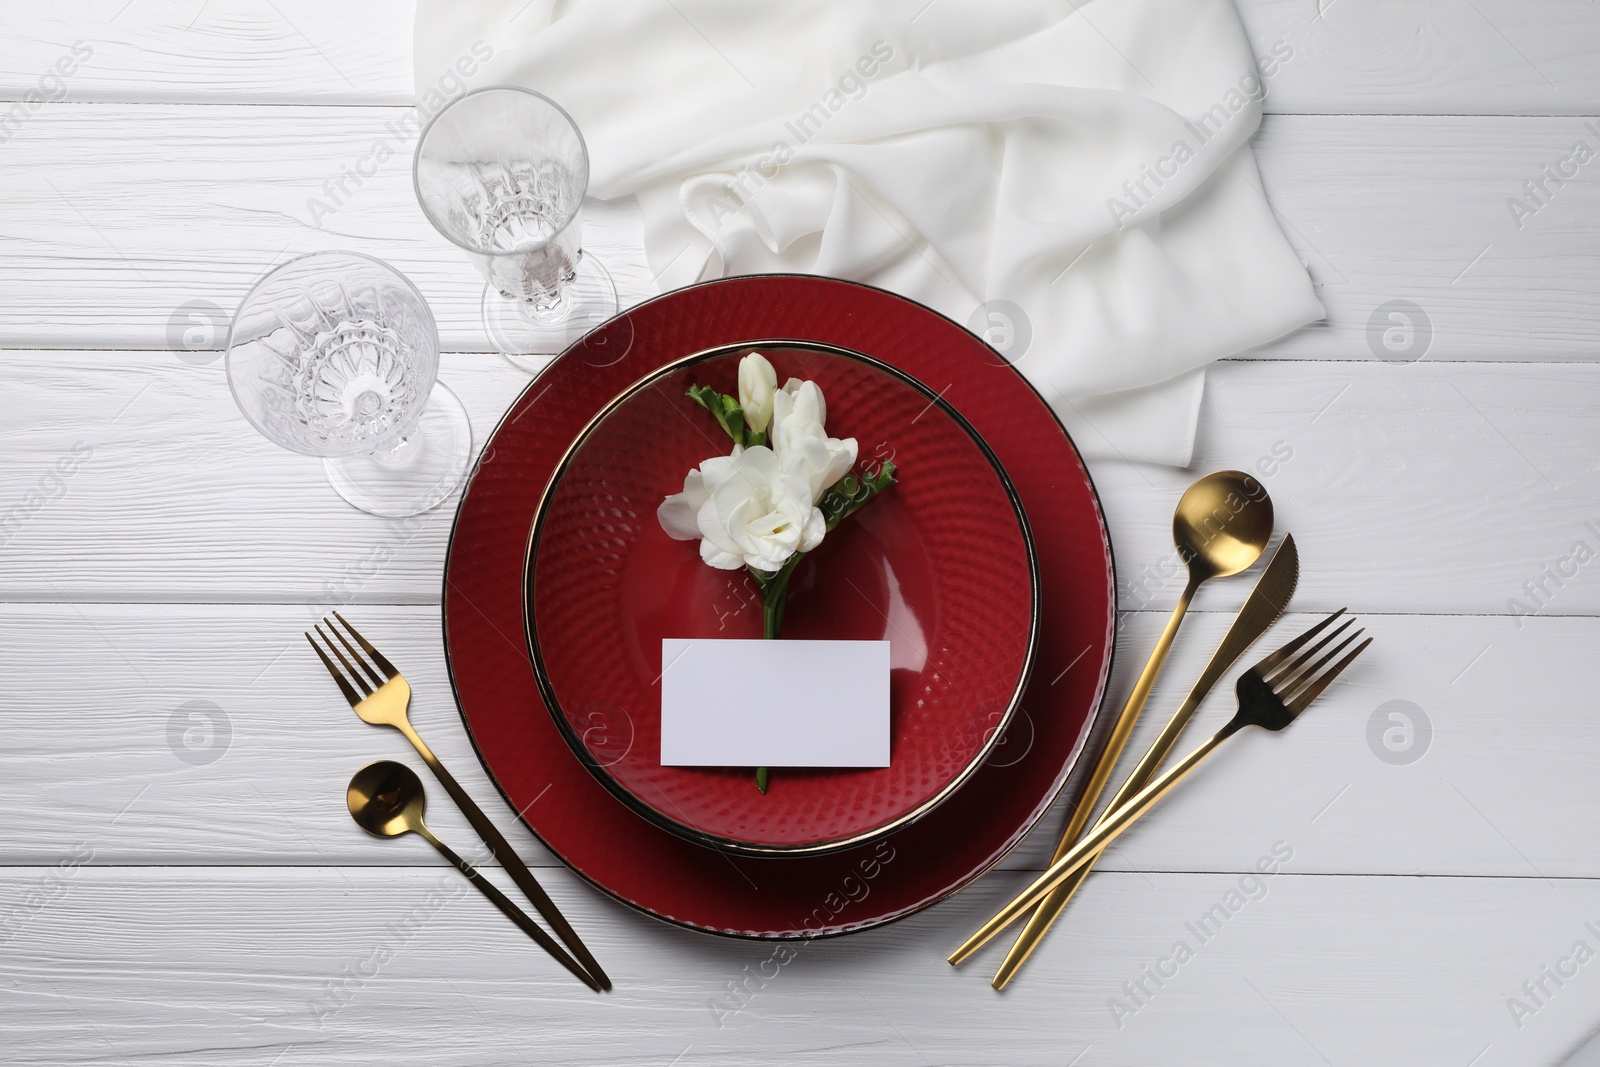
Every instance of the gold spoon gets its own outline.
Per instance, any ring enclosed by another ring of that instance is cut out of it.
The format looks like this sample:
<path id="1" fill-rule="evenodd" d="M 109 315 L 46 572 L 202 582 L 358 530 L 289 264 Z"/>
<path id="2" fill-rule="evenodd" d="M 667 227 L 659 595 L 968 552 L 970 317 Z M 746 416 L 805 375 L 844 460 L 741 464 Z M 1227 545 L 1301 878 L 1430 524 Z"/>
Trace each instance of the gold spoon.
<path id="1" fill-rule="evenodd" d="M 1105 748 L 1052 857 L 1052 863 L 1064 856 L 1081 836 L 1127 742 L 1197 589 L 1207 580 L 1235 575 L 1251 567 L 1265 550 L 1274 528 L 1274 509 L 1268 493 L 1256 479 L 1240 471 L 1226 470 L 1206 475 L 1191 485 L 1178 502 L 1173 521 L 1173 540 L 1188 569 L 1188 581 L 1156 645 L 1118 717 Z M 1016 942 L 1028 946 L 1021 959 L 1042 936 L 1077 886 L 1066 883 L 1044 898 Z M 1008 972 L 996 977 L 996 988 L 1002 987 L 1022 961 L 1018 958 Z M 967 955 L 959 952 L 949 959 L 954 965 Z"/>
<path id="2" fill-rule="evenodd" d="M 473 867 L 435 836 L 424 823 L 425 795 L 421 781 L 409 767 L 394 761 L 378 761 L 363 768 L 352 777 L 347 793 L 347 804 L 354 820 L 367 832 L 379 837 L 394 837 L 413 832 L 423 837 L 456 867 L 506 915 L 536 942 L 587 985 L 598 993 L 602 987 L 560 945 Z"/>

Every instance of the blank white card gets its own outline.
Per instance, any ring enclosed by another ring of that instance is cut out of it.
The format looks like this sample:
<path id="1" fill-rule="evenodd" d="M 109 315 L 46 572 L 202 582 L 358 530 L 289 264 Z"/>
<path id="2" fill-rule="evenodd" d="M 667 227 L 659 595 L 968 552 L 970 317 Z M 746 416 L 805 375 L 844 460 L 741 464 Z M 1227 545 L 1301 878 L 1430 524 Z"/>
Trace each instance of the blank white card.
<path id="1" fill-rule="evenodd" d="M 663 639 L 660 763 L 667 766 L 806 767 L 887 767 L 890 762 L 890 643 L 885 641 Z"/>

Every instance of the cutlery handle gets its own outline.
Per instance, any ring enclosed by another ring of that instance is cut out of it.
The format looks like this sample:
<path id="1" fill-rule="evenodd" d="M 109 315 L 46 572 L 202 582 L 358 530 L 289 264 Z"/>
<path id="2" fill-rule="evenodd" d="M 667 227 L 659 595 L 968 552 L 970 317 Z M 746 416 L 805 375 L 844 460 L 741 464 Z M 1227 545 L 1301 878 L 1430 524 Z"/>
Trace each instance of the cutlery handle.
<path id="1" fill-rule="evenodd" d="M 1091 816 L 1125 748 L 1199 584 L 1191 577 L 1115 722 L 1113 729 L 1055 849 L 1052 862 L 1061 859 L 1086 830 Z M 1020 935 L 993 982 L 995 989 L 1003 988 L 1027 958 L 1088 872 L 1092 859 L 1082 871 L 1075 875 L 1044 902 Z M 1107 810 L 1115 808 L 1121 798 L 1120 792 Z"/>
<path id="2" fill-rule="evenodd" d="M 593 990 L 600 992 L 599 983 L 575 961 L 540 927 L 472 866 L 424 827 L 418 831 L 512 921 L 559 962 Z"/>
<path id="3" fill-rule="evenodd" d="M 1291 600 L 1298 582 L 1298 551 L 1292 534 L 1286 534 L 1246 602 L 1188 695 L 1110 802 L 1105 811 L 1109 812 L 1122 806 L 1155 776 L 1161 764 L 1176 746 L 1177 740 L 1205 697 L 1243 652 L 1273 624 Z M 1023 965 L 1089 873 L 1096 860 L 1092 860 L 1055 889 L 1041 903 L 1008 954 L 993 981 L 994 989 L 1003 989 Z M 1060 859 L 1072 842 L 1064 837 L 1052 859 Z"/>
<path id="4" fill-rule="evenodd" d="M 1081 868 L 1130 826 L 1239 728 L 1230 723 L 1169 770 L 1136 794 L 1129 803 L 1108 813 L 1091 833 L 1055 862 L 948 957 L 951 964 L 960 963 Z"/>
<path id="5" fill-rule="evenodd" d="M 399 727 L 496 858 L 504 867 L 514 882 L 593 976 L 603 990 L 612 989 L 611 981 L 571 926 L 511 846 L 410 725 L 406 722 Z"/>
<path id="6" fill-rule="evenodd" d="M 1089 819 L 1125 748 L 1199 584 L 1192 577 L 1187 584 L 1144 668 L 1120 712 L 1093 772 L 1062 835 L 1056 851 L 1057 859 L 1079 838 L 1089 824 Z"/>
<path id="7" fill-rule="evenodd" d="M 1026 961 L 1092 870 L 1103 852 L 1093 855 L 1046 896 L 1031 917 L 998 971 L 992 983 L 995 989 L 1003 989 Z M 1107 805 L 1106 815 L 1110 815 L 1125 805 L 1148 784 L 1176 743 L 1199 701 L 1192 695 L 1166 725 L 1161 733 Z M 1071 848 L 1073 841 L 1064 835 L 1052 858 L 1052 862 L 1061 860 Z"/>

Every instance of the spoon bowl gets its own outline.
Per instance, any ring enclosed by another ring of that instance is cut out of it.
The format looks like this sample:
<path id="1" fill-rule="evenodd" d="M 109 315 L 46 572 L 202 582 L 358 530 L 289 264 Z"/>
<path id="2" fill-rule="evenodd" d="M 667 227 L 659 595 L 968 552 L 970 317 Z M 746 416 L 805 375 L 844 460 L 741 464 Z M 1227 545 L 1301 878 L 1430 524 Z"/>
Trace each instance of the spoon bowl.
<path id="1" fill-rule="evenodd" d="M 352 777 L 347 792 L 347 804 L 354 820 L 366 831 L 376 836 L 391 837 L 422 831 L 426 800 L 422 782 L 409 767 L 394 761 L 379 761 L 364 767 Z"/>
<path id="2" fill-rule="evenodd" d="M 1269 494 L 1255 478 L 1237 470 L 1225 470 L 1209 474 L 1194 482 L 1179 501 L 1173 519 L 1173 541 L 1189 569 L 1192 586 L 1211 578 L 1232 576 L 1249 568 L 1262 556 L 1274 529 L 1274 510 Z"/>

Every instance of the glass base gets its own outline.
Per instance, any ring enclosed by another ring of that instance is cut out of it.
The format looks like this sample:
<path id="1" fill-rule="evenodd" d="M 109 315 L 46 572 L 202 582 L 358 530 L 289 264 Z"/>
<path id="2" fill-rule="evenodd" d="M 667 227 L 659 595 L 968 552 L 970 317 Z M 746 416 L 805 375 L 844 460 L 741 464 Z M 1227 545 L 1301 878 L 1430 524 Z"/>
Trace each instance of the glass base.
<path id="1" fill-rule="evenodd" d="M 355 508 L 380 516 L 394 518 L 412 516 L 428 510 L 446 500 L 463 481 L 472 457 L 472 434 L 467 414 L 459 399 L 444 385 L 436 382 L 417 426 L 401 445 L 391 451 L 327 459 L 323 462 L 327 478 L 338 494 Z"/>
<path id="2" fill-rule="evenodd" d="M 592 255 L 583 254 L 573 279 L 567 286 L 558 305 L 548 310 L 540 310 L 531 302 L 506 297 L 494 286 L 486 284 L 482 298 L 482 319 L 486 332 L 497 350 L 514 365 L 532 374 L 542 371 L 552 357 L 564 351 L 585 334 L 614 316 L 618 309 L 615 285 L 608 271 Z"/>

